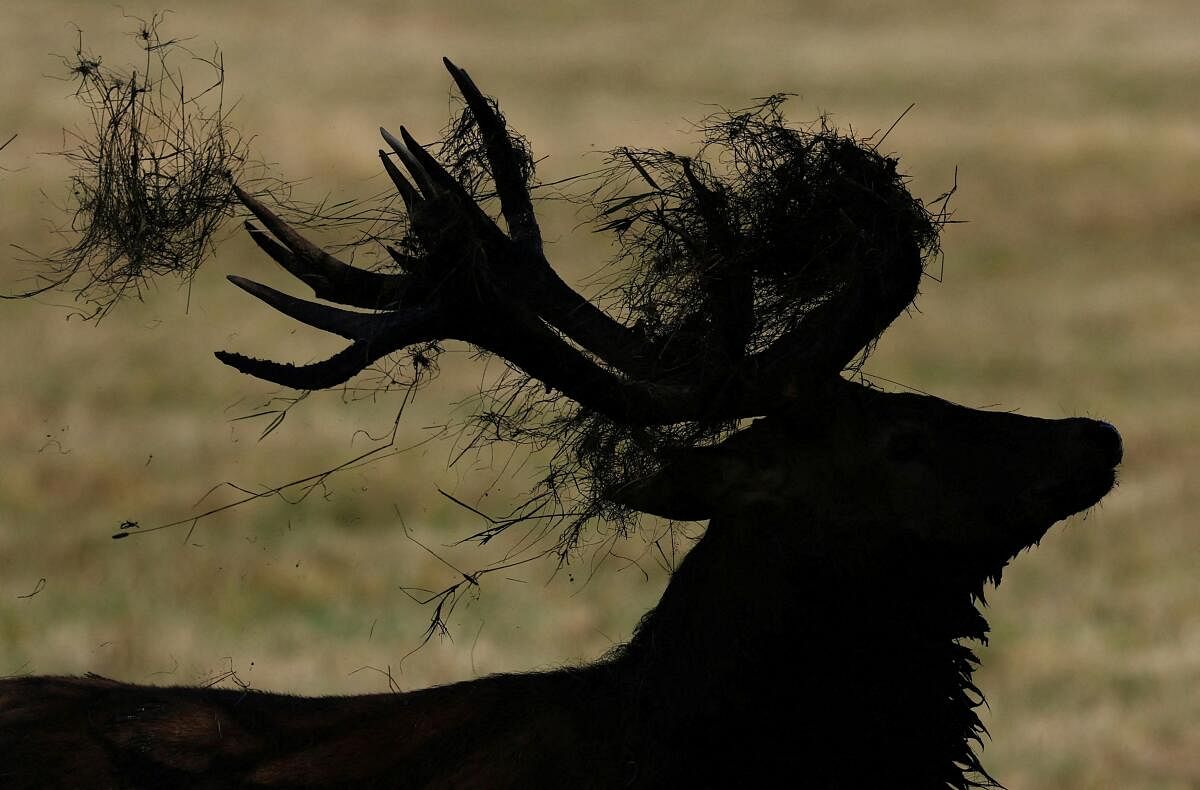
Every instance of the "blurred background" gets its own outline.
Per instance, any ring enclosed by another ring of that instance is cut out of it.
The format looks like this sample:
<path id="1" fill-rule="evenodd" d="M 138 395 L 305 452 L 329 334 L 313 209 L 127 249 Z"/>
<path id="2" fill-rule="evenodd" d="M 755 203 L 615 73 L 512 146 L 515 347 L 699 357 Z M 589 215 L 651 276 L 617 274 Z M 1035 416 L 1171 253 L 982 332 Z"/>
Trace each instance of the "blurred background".
<path id="1" fill-rule="evenodd" d="M 1018 558 L 989 600 L 993 638 L 976 679 L 988 698 L 985 765 L 1010 788 L 1183 788 L 1200 786 L 1200 488 L 1200 406 L 1200 21 L 1191 2 L 842 3 L 692 3 L 210 2 L 168 15 L 161 31 L 204 55 L 221 45 L 232 124 L 309 200 L 362 198 L 382 191 L 376 127 L 405 125 L 421 140 L 436 138 L 451 108 L 442 54 L 464 66 L 532 142 L 546 182 L 595 168 L 601 151 L 619 145 L 690 148 L 687 120 L 781 90 L 798 94 L 786 107 L 797 123 L 825 113 L 862 135 L 888 127 L 915 102 L 887 139 L 918 195 L 933 198 L 958 181 L 940 281 L 927 280 L 918 308 L 887 333 L 867 371 L 966 404 L 1051 417 L 1087 415 L 1115 422 L 1127 442 L 1119 488 L 1096 509 L 1056 527 L 1036 550 Z M 0 675 L 97 672 L 132 682 L 199 683 L 234 673 L 252 687 L 306 693 L 360 693 L 402 688 L 592 659 L 627 636 L 666 582 L 656 548 L 636 537 L 605 561 L 586 552 L 556 574 L 553 560 L 490 576 L 450 617 L 451 634 L 412 654 L 430 617 L 401 587 L 444 588 L 480 562 L 474 548 L 446 546 L 484 526 L 479 518 L 437 494 L 438 486 L 493 514 L 530 485 L 530 470 L 495 478 L 485 457 L 447 468 L 453 445 L 438 440 L 333 477 L 301 503 L 262 499 L 196 523 L 115 542 L 108 537 L 125 520 L 152 527 L 234 499 L 226 481 L 254 491 L 313 474 L 356 456 L 392 427 L 400 397 L 351 402 L 339 392 L 313 395 L 262 441 L 263 420 L 236 421 L 283 392 L 217 364 L 210 351 L 223 348 L 296 361 L 315 360 L 338 345 L 290 322 L 223 282 L 232 271 L 302 293 L 230 226 L 227 240 L 188 290 L 169 280 L 97 325 L 80 322 L 63 294 L 0 306 Z M 0 140 L 19 135 L 0 155 L 0 284 L 11 293 L 28 273 L 10 243 L 49 252 L 67 193 L 62 130 L 85 128 L 60 56 L 73 54 L 79 29 L 108 66 L 138 65 L 137 22 L 107 4 L 42 1 L 4 4 Z M 461 348 L 443 355 L 441 377 L 405 413 L 396 443 L 409 446 L 427 438 L 480 383 L 479 365 Z M 569 204 L 541 206 L 552 261 L 576 283 L 612 253 Z M 149 17 L 157 8 L 125 5 L 125 13 Z"/>

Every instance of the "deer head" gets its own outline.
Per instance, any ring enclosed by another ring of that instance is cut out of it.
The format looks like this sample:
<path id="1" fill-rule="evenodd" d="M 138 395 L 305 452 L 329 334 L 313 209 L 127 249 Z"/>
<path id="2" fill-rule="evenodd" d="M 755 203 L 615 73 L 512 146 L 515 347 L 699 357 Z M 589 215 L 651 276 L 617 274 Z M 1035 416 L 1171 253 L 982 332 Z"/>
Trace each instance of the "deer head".
<path id="1" fill-rule="evenodd" d="M 654 476 L 629 483 L 613 495 L 636 509 L 675 519 L 707 519 L 747 512 L 844 530 L 869 526 L 873 537 L 886 545 L 890 538 L 909 538 L 931 546 L 960 561 L 977 560 L 994 569 L 1041 538 L 1053 523 L 1094 505 L 1111 489 L 1122 454 L 1121 437 L 1110 423 L 1082 418 L 1054 420 L 965 408 L 928 395 L 886 393 L 838 378 L 794 408 L 759 420 L 718 446 L 678 450 Z M 845 534 L 810 534 L 810 546 L 845 545 Z"/>

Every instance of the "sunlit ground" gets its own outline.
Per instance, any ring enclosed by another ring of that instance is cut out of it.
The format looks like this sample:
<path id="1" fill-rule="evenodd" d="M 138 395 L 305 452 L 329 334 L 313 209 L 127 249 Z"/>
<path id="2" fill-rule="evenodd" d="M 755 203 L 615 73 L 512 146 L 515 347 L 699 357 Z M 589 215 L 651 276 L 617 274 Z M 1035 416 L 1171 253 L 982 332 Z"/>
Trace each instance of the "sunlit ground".
<path id="1" fill-rule="evenodd" d="M 362 197 L 379 191 L 376 126 L 404 124 L 420 138 L 433 138 L 447 119 L 449 83 L 439 58 L 449 54 L 501 101 L 511 121 L 532 140 L 546 181 L 593 167 L 596 151 L 623 144 L 689 147 L 685 120 L 777 91 L 797 92 L 789 113 L 800 122 L 826 111 L 863 134 L 888 127 L 912 101 L 918 105 L 887 138 L 920 195 L 934 197 L 958 178 L 957 224 L 946 231 L 943 282 L 927 281 L 918 312 L 897 321 L 868 367 L 872 373 L 964 403 L 1054 417 L 1089 414 L 1115 422 L 1127 442 L 1119 489 L 1091 512 L 1056 528 L 1037 550 L 1017 560 L 988 602 L 994 637 L 978 679 L 990 702 L 984 763 L 1011 788 L 1180 788 L 1200 786 L 1200 499 L 1194 473 L 1200 462 L 1200 192 L 1200 20 L 1190 2 L 1014 2 L 971 13 L 960 4 L 739 3 L 614 4 L 524 3 L 503 11 L 445 4 L 208 3 L 171 15 L 164 30 L 206 54 L 221 43 L 236 123 L 309 199 Z M 236 233 L 186 293 L 170 281 L 95 327 L 71 319 L 65 295 L 0 306 L 0 674 L 97 672 L 135 682 L 196 683 L 231 669 L 254 687 L 315 693 L 379 691 L 389 670 L 402 688 L 594 658 L 627 635 L 666 581 L 644 539 L 599 566 L 586 554 L 558 575 L 550 562 L 491 576 L 451 619 L 452 635 L 407 658 L 430 616 L 399 588 L 453 584 L 457 574 L 402 531 L 465 571 L 479 562 L 472 548 L 444 549 L 482 524 L 436 492 L 437 485 L 493 513 L 530 483 L 528 476 L 494 477 L 472 462 L 447 470 L 452 445 L 439 442 L 333 478 L 301 504 L 262 501 L 186 526 L 114 543 L 108 535 L 126 519 L 151 527 L 231 499 L 229 488 L 195 503 L 221 481 L 258 489 L 321 471 L 370 447 L 357 429 L 386 433 L 400 400 L 347 404 L 338 392 L 311 397 L 262 442 L 263 421 L 240 421 L 276 391 L 219 365 L 209 353 L 221 347 L 306 362 L 336 348 L 224 284 L 229 271 L 296 289 Z M 21 2 L 5 4 L 0 139 L 20 135 L 0 156 L 0 240 L 47 251 L 65 192 L 63 164 L 42 154 L 62 146 L 61 129 L 82 123 L 57 54 L 71 54 L 77 24 L 108 63 L 134 59 L 133 23 L 107 4 Z M 398 443 L 415 444 L 452 415 L 447 404 L 473 392 L 481 371 L 462 351 L 444 355 L 442 376 L 404 416 Z M 573 279 L 595 270 L 609 251 L 568 206 L 543 206 L 553 261 Z M 15 289 L 24 272 L 7 246 L 3 282 Z"/>

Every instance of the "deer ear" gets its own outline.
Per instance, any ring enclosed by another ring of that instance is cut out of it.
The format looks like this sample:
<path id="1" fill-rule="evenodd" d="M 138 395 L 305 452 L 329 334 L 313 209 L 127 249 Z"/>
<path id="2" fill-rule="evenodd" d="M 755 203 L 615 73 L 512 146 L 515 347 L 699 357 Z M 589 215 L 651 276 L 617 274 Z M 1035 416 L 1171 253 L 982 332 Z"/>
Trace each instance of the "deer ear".
<path id="1" fill-rule="evenodd" d="M 673 448 L 660 452 L 661 468 L 647 477 L 627 482 L 609 491 L 607 497 L 610 501 L 643 512 L 675 520 L 703 520 L 743 509 L 749 506 L 779 501 L 780 478 L 776 472 L 781 464 L 769 461 L 783 449 L 787 455 L 796 453 L 794 436 L 796 432 L 790 420 L 760 418 L 715 446 Z"/>
<path id="2" fill-rule="evenodd" d="M 660 470 L 648 477 L 628 482 L 610 491 L 608 497 L 611 501 L 646 513 L 680 521 L 705 520 L 737 506 L 737 487 L 745 476 L 745 462 L 722 446 L 712 447 L 688 448 L 670 451 Z"/>

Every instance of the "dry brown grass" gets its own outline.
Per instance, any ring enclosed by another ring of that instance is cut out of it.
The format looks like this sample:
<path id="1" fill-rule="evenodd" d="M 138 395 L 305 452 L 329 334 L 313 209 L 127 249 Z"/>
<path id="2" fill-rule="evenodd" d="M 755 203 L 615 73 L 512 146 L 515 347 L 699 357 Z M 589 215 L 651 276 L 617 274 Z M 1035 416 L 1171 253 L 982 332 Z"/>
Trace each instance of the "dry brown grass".
<path id="1" fill-rule="evenodd" d="M 886 128 L 912 100 L 919 106 L 888 138 L 923 195 L 938 194 L 959 167 L 958 225 L 947 233 L 945 283 L 926 287 L 920 314 L 900 321 L 873 358 L 872 372 L 972 405 L 994 404 L 1031 414 L 1104 416 L 1122 428 L 1128 451 L 1119 489 L 1085 519 L 1074 519 L 1016 562 L 990 603 L 995 636 L 979 679 L 991 705 L 985 763 L 1012 788 L 1179 788 L 1200 786 L 1200 534 L 1195 530 L 1200 452 L 1200 191 L 1200 101 L 1195 90 L 1200 22 L 1189 2 L 1071 4 L 1019 0 L 974 13 L 961 4 L 739 3 L 557 3 L 512 5 L 359 3 L 344 11 L 324 3 L 212 3 L 170 16 L 168 27 L 223 46 L 239 124 L 287 176 L 311 178 L 306 195 L 360 196 L 380 189 L 374 128 L 401 123 L 430 138 L 445 122 L 449 81 L 438 61 L 446 53 L 468 68 L 534 143 L 545 179 L 568 175 L 590 166 L 579 154 L 616 145 L 684 145 L 680 119 L 783 89 L 801 93 L 790 109 L 801 121 L 826 109 L 861 131 Z M 386 427 L 395 403 L 344 405 L 336 394 L 313 399 L 261 444 L 254 425 L 229 422 L 271 391 L 218 365 L 208 352 L 222 346 L 304 360 L 327 348 L 225 285 L 220 277 L 234 271 L 289 287 L 243 239 L 228 242 L 187 296 L 167 285 L 145 305 L 130 304 L 97 328 L 65 320 L 66 310 L 42 304 L 0 303 L 0 672 L 101 672 L 131 681 L 194 682 L 230 667 L 255 686 L 311 693 L 383 689 L 386 679 L 357 667 L 392 667 L 418 640 L 426 615 L 399 591 L 399 584 L 444 584 L 448 571 L 401 535 L 393 505 L 426 544 L 441 544 L 478 526 L 434 492 L 438 482 L 471 496 L 485 478 L 445 469 L 447 445 L 433 445 L 334 480 L 328 498 L 254 504 L 201 524 L 186 545 L 181 530 L 114 543 L 107 535 L 123 519 L 152 523 L 180 517 L 215 483 L 272 484 L 315 471 L 356 452 L 355 426 Z M 396 679 L 404 687 L 593 657 L 626 635 L 663 585 L 663 575 L 609 562 L 587 586 L 588 558 L 546 584 L 552 566 L 523 569 L 518 582 L 492 581 L 456 621 L 455 639 L 408 658 Z M 47 248 L 44 224 L 64 172 L 46 156 L 71 120 L 70 85 L 43 79 L 72 48 L 74 21 L 99 50 L 120 58 L 130 24 L 104 4 L 20 2 L 5 5 L 0 138 L 21 134 L 0 156 L 0 239 Z M 441 382 L 423 394 L 403 430 L 408 442 L 445 414 L 444 402 L 472 390 L 479 372 L 451 353 Z M 553 258 L 577 277 L 605 255 L 601 240 L 572 229 L 576 217 L 551 207 Z M 516 478 L 486 501 L 522 489 Z"/>

